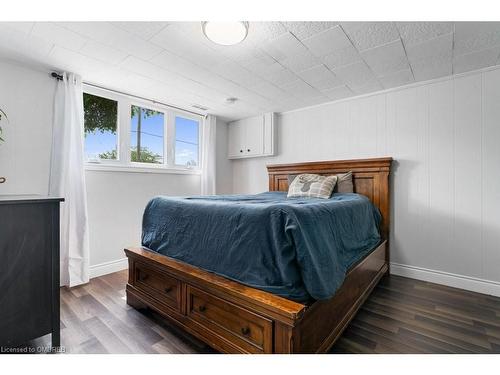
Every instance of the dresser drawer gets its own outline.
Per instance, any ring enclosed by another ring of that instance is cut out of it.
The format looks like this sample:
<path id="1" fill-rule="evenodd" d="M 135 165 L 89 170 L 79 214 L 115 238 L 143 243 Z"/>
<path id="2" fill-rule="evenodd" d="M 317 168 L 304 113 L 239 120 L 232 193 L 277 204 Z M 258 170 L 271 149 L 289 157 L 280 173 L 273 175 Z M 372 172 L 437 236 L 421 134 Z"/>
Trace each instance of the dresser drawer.
<path id="1" fill-rule="evenodd" d="M 179 281 L 165 273 L 154 269 L 140 262 L 135 262 L 134 282 L 134 286 L 140 290 L 150 295 L 159 301 L 178 311 L 181 311 L 181 286 Z"/>
<path id="2" fill-rule="evenodd" d="M 234 304 L 209 295 L 194 287 L 188 285 L 186 289 L 187 295 L 187 314 L 194 321 L 199 323 L 212 332 L 235 343 L 245 352 L 256 353 L 272 353 L 272 321 Z"/>

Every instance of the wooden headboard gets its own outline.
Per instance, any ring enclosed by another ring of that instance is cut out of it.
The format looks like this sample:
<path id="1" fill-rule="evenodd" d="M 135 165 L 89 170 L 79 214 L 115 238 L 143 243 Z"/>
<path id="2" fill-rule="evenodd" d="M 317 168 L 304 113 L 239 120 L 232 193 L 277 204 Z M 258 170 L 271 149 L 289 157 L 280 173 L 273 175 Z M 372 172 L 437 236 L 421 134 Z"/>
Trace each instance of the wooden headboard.
<path id="1" fill-rule="evenodd" d="M 392 157 L 381 158 L 350 160 L 327 161 L 269 165 L 267 167 L 269 178 L 269 191 L 288 191 L 288 174 L 294 174 L 311 173 L 323 175 L 328 175 L 352 171 L 353 175 L 354 192 L 367 196 L 380 211 L 382 216 L 381 235 L 388 240 L 390 219 L 390 202 L 389 179 Z"/>

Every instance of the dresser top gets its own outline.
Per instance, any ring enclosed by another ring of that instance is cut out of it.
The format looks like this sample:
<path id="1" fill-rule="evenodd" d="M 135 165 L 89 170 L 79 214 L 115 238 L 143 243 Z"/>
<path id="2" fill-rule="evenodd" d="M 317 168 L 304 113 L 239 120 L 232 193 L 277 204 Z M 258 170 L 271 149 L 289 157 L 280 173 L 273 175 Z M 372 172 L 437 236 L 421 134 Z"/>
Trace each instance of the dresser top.
<path id="1" fill-rule="evenodd" d="M 64 201 L 64 198 L 44 196 L 40 195 L 0 195 L 0 205 L 5 204 L 11 204 L 34 203 L 60 202 Z"/>

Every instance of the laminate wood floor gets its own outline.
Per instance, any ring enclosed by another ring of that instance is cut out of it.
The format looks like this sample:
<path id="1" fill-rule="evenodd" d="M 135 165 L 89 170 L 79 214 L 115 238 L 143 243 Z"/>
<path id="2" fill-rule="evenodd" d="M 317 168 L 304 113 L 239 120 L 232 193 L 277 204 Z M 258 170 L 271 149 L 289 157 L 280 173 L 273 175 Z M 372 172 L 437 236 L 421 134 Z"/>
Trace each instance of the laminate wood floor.
<path id="1" fill-rule="evenodd" d="M 500 353 L 500 298 L 489 296 L 396 276 L 388 276 L 382 280 L 332 349 L 331 353 Z M 212 349 L 193 337 L 168 324 L 153 312 L 139 312 L 128 306 L 125 299 L 126 270 L 93 279 L 88 284 L 71 289 L 61 288 L 61 336 L 62 344 L 68 353 L 215 353 Z M 30 346 L 42 346 L 50 343 L 50 335 L 31 341 Z"/>

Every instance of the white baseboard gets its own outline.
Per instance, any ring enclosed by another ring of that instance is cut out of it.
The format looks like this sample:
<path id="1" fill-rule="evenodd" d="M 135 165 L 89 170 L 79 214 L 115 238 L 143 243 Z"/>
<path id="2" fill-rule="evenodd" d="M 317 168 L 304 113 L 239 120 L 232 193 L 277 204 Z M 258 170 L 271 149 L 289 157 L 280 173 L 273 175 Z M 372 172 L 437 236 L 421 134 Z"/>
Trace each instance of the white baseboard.
<path id="1" fill-rule="evenodd" d="M 420 280 L 448 286 L 484 294 L 500 297 L 500 283 L 498 282 L 471 277 L 429 269 L 395 263 L 391 263 L 390 268 L 391 275 L 392 274 Z"/>
<path id="2" fill-rule="evenodd" d="M 128 268 L 128 263 L 127 258 L 124 258 L 116 260 L 95 265 L 91 265 L 89 268 L 90 278 L 93 278 L 108 274 L 119 271 L 124 270 Z"/>

